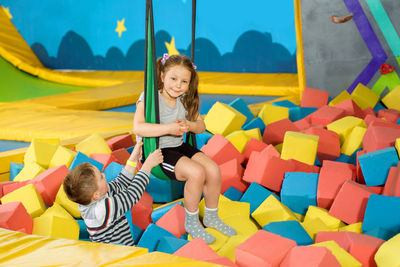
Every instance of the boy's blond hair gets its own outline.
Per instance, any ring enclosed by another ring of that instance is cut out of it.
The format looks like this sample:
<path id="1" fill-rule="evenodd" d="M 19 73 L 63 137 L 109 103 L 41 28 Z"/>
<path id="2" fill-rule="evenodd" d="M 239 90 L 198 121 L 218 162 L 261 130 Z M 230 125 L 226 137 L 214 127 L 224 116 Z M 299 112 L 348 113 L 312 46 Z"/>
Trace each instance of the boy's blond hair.
<path id="1" fill-rule="evenodd" d="M 91 203 L 93 194 L 97 189 L 97 185 L 95 177 L 94 166 L 89 163 L 81 163 L 68 173 L 64 179 L 63 184 L 64 190 L 67 196 L 70 200 L 82 205 L 87 205 Z"/>

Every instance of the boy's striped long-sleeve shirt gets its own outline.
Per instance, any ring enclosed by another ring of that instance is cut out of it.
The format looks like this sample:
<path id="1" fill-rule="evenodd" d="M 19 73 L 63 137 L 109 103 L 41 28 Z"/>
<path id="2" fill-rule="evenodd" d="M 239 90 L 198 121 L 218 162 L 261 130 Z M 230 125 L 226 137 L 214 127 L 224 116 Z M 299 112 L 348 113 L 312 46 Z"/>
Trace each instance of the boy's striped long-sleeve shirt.
<path id="1" fill-rule="evenodd" d="M 130 227 L 127 219 L 125 215 L 125 212 L 131 209 L 140 199 L 145 189 L 149 182 L 149 173 L 141 170 L 135 175 L 123 169 L 119 175 L 114 180 L 108 184 L 108 193 L 98 200 L 87 205 L 79 205 L 79 209 L 81 213 L 88 230 L 91 240 L 95 242 L 112 243 L 116 243 L 128 245 L 135 245 L 130 231 Z"/>

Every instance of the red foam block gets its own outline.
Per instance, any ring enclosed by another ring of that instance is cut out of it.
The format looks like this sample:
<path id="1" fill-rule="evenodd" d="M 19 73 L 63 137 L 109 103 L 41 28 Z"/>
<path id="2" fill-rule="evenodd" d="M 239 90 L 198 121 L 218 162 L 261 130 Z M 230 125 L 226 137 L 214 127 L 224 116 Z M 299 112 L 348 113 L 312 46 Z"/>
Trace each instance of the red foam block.
<path id="1" fill-rule="evenodd" d="M 317 150 L 317 156 L 319 161 L 322 162 L 325 160 L 333 160 L 339 157 L 341 153 L 340 150 L 340 144 L 339 135 L 336 133 L 332 131 L 326 129 L 320 128 L 316 128 L 312 127 L 304 131 L 304 133 L 309 134 L 315 135 L 319 136 L 319 140 Z"/>
<path id="2" fill-rule="evenodd" d="M 354 116 L 359 118 L 364 119 L 365 115 L 365 114 L 361 108 L 351 99 L 348 99 L 334 106 L 340 108 L 342 108 L 345 112 L 345 116 Z"/>
<path id="3" fill-rule="evenodd" d="M 233 145 L 230 141 L 221 135 L 215 134 L 209 140 L 206 145 L 204 145 L 200 150 L 213 160 L 219 165 L 225 162 L 234 158 L 237 158 L 240 163 L 244 162 L 244 157 Z"/>
<path id="4" fill-rule="evenodd" d="M 150 223 L 152 223 L 151 214 L 153 210 L 152 203 L 153 205 L 153 199 L 149 193 L 145 192 L 144 192 L 141 198 L 131 209 L 132 223 L 139 227 L 140 229 L 145 230 Z"/>
<path id="5" fill-rule="evenodd" d="M 322 266 L 336 267 L 340 267 L 340 264 L 330 250 L 324 247 L 299 246 L 298 246 L 291 249 L 284 259 L 280 265 L 280 267 L 287 267 L 310 266 L 317 266 L 324 267 Z"/>
<path id="6" fill-rule="evenodd" d="M 387 122 L 380 122 L 372 121 L 366 131 L 363 138 L 363 150 L 370 152 L 378 150 L 392 146 L 394 146 L 396 139 L 400 137 L 400 125 L 395 124 Z"/>
<path id="7" fill-rule="evenodd" d="M 187 233 L 186 232 L 184 225 L 185 219 L 185 212 L 184 207 L 178 204 L 177 204 L 167 212 L 160 218 L 157 220 L 156 225 L 157 225 L 168 231 L 174 235 L 178 238 L 180 238 L 183 234 Z"/>
<path id="8" fill-rule="evenodd" d="M 263 141 L 267 144 L 277 145 L 278 144 L 283 143 L 284 137 L 286 131 L 291 131 L 298 132 L 299 130 L 294 123 L 287 118 L 269 124 L 267 125 L 266 126 L 263 136 Z"/>
<path id="9" fill-rule="evenodd" d="M 319 108 L 323 106 L 327 105 L 329 98 L 329 92 L 324 91 L 312 88 L 304 88 L 302 95 L 302 97 L 300 106 L 303 107 L 315 107 Z"/>
<path id="10" fill-rule="evenodd" d="M 123 148 L 125 149 L 133 146 L 134 144 L 134 142 L 131 134 L 125 134 L 127 135 L 122 135 L 111 138 L 106 141 L 111 150 L 115 150 Z"/>
<path id="11" fill-rule="evenodd" d="M 91 154 L 90 157 L 103 164 L 103 168 L 102 171 L 104 171 L 111 162 L 117 162 L 117 159 L 111 154 L 103 154 L 97 153 L 99 154 Z"/>
<path id="12" fill-rule="evenodd" d="M 328 124 L 345 116 L 345 112 L 343 109 L 335 107 L 329 106 L 324 106 L 319 109 L 311 114 L 310 115 L 310 121 L 312 125 L 322 125 L 326 126 Z"/>
<path id="13" fill-rule="evenodd" d="M 19 231 L 28 234 L 32 234 L 33 224 L 33 220 L 21 202 L 11 202 L 4 204 L 0 205 L 0 227 L 15 231 Z"/>
<path id="14" fill-rule="evenodd" d="M 221 177 L 221 194 L 222 194 L 231 186 L 235 187 L 237 189 L 242 192 L 246 191 L 248 185 L 244 180 L 243 182 L 242 178 L 244 171 L 243 167 L 241 165 L 236 158 L 233 159 L 228 161 L 220 165 Z"/>
<path id="15" fill-rule="evenodd" d="M 188 243 L 183 246 L 173 253 L 173 255 L 199 260 L 206 261 L 210 259 L 215 259 L 220 257 L 217 253 L 212 250 L 203 239 L 199 238 L 195 238 Z"/>
<path id="16" fill-rule="evenodd" d="M 381 109 L 383 110 L 379 110 L 378 116 L 379 118 L 383 118 L 390 122 L 395 123 L 399 120 L 400 116 L 400 111 L 393 109 Z"/>
<path id="17" fill-rule="evenodd" d="M 116 158 L 116 162 L 122 165 L 125 165 L 127 160 L 129 159 L 130 155 L 128 151 L 126 149 L 122 148 L 120 149 L 119 149 L 112 151 L 111 155 Z"/>
<path id="18" fill-rule="evenodd" d="M 244 158 L 245 157 L 244 162 L 246 165 L 250 156 L 251 152 L 256 151 L 260 152 L 261 151 L 268 146 L 268 145 L 261 141 L 254 138 L 250 138 L 249 142 L 247 144 L 245 149 L 243 153 Z"/>

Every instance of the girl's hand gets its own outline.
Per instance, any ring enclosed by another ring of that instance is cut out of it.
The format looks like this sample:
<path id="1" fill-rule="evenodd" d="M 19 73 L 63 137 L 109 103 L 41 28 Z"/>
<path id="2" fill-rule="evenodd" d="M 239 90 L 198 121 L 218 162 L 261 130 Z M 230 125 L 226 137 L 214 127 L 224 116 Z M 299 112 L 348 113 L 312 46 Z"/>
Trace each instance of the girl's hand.
<path id="1" fill-rule="evenodd" d="M 139 160 L 142 155 L 142 149 L 143 141 L 141 140 L 139 140 L 136 144 L 129 158 L 129 160 L 136 162 L 139 161 Z"/>
<path id="2" fill-rule="evenodd" d="M 177 122 L 179 123 L 181 132 L 185 133 L 189 132 L 190 127 L 189 122 L 190 121 L 184 120 L 178 120 Z"/>
<path id="3" fill-rule="evenodd" d="M 141 170 L 144 170 L 150 172 L 152 168 L 158 165 L 163 162 L 163 157 L 162 153 L 160 149 L 158 149 L 153 152 L 149 154 L 142 167 Z"/>
<path id="4" fill-rule="evenodd" d="M 181 136 L 185 133 L 185 127 L 183 123 L 182 125 L 182 120 L 178 120 L 169 124 L 169 133 L 170 135 Z"/>

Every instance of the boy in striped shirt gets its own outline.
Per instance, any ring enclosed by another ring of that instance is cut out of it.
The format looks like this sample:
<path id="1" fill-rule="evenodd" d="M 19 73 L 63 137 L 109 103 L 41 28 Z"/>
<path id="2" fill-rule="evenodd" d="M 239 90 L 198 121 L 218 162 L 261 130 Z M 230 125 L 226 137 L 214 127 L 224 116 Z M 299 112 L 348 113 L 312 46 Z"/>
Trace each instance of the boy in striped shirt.
<path id="1" fill-rule="evenodd" d="M 64 189 L 69 199 L 79 204 L 78 208 L 87 227 L 91 240 L 95 242 L 114 243 L 129 245 L 134 245 L 128 221 L 125 216 L 125 212 L 131 209 L 140 199 L 145 189 L 149 182 L 149 177 L 151 169 L 159 164 L 163 161 L 163 157 L 159 149 L 149 154 L 140 171 L 138 171 L 135 177 L 136 165 L 141 156 L 143 143 L 140 140 L 136 145 L 126 165 L 119 175 L 111 182 L 107 183 L 104 173 L 102 173 L 95 167 L 89 163 L 81 163 L 68 173 L 63 183 Z"/>

